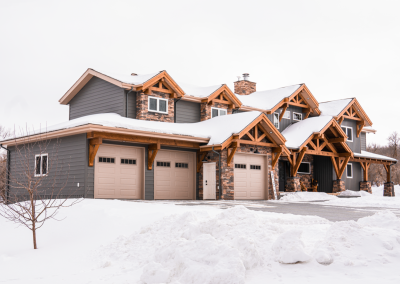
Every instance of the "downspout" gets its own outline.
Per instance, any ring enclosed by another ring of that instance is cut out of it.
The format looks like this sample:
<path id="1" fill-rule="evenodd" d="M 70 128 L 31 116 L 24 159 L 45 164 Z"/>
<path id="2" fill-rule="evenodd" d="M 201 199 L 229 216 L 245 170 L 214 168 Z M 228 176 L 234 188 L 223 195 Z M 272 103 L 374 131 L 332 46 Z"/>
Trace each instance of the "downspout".
<path id="1" fill-rule="evenodd" d="M 8 203 L 9 199 L 10 181 L 10 150 L 6 148 L 4 148 L 2 144 L 0 144 L 0 148 L 2 148 L 6 150 L 7 152 L 7 166 L 6 164 L 7 175 L 6 196 L 6 204 Z"/>
<path id="2" fill-rule="evenodd" d="M 178 99 L 174 101 L 174 123 L 176 123 L 176 117 L 177 119 L 176 114 L 177 114 L 176 110 L 176 106 L 177 102 L 178 102 L 183 98 L 182 97 L 178 98 Z"/>
<path id="3" fill-rule="evenodd" d="M 126 95 L 126 116 L 128 119 L 128 96 L 133 90 L 133 86 L 130 91 L 129 89 L 129 91 Z"/>
<path id="4" fill-rule="evenodd" d="M 221 179 L 221 157 L 220 153 L 214 150 L 214 146 L 213 145 L 212 150 L 213 152 L 217 154 L 218 154 L 219 158 L 219 199 L 221 199 L 222 186 Z"/>

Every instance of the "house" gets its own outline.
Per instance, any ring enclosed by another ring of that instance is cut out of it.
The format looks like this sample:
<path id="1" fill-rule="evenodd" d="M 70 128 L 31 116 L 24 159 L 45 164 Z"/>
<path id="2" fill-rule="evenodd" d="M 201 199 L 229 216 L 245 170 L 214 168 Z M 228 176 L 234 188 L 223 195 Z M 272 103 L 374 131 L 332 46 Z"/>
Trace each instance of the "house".
<path id="1" fill-rule="evenodd" d="M 266 91 L 256 91 L 256 83 L 250 81 L 247 74 L 234 83 L 234 92 L 225 84 L 207 87 L 196 87 L 176 81 L 165 71 L 144 75 L 116 75 L 88 69 L 60 99 L 60 104 L 69 106 L 69 121 L 40 131 L 0 142 L 9 149 L 10 175 L 16 177 L 24 170 L 18 148 L 29 142 L 33 151 L 30 163 L 35 176 L 52 176 L 57 168 L 69 173 L 62 175 L 57 182 L 66 184 L 63 192 L 68 196 L 89 198 L 154 199 L 277 199 L 280 191 L 300 191 L 302 185 L 310 190 L 312 180 L 318 180 L 318 191 L 335 193 L 345 189 L 371 191 L 371 184 L 368 180 L 368 169 L 372 163 L 382 164 L 387 172 L 384 195 L 394 196 L 393 185 L 390 179 L 390 167 L 397 160 L 366 151 L 366 134 L 375 131 L 371 129 L 372 122 L 356 98 L 319 103 L 304 83 Z M 48 141 L 46 149 L 41 149 L 33 142 L 44 140 Z M 18 189 L 11 181 L 8 186 L 10 192 Z M 52 160 L 57 153 L 57 162 Z"/>

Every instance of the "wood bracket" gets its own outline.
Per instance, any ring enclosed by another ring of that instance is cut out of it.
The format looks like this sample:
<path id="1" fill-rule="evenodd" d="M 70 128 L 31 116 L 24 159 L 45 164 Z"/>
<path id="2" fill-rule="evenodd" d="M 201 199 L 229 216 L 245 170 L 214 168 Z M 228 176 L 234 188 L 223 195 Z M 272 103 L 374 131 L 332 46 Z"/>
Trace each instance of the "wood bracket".
<path id="1" fill-rule="evenodd" d="M 227 163 L 228 167 L 230 167 L 234 156 L 237 150 L 237 147 L 232 147 L 234 148 L 228 148 L 228 154 Z"/>
<path id="2" fill-rule="evenodd" d="M 283 106 L 283 108 L 279 117 L 279 123 L 281 121 L 288 107 L 288 103 L 285 103 Z"/>
<path id="3" fill-rule="evenodd" d="M 387 182 L 390 182 L 391 180 L 391 165 L 389 164 L 383 164 L 385 169 L 387 173 Z"/>
<path id="4" fill-rule="evenodd" d="M 280 148 L 273 148 L 272 155 L 272 164 L 271 162 L 272 169 L 274 169 L 283 151 L 282 147 L 278 147 Z"/>
<path id="5" fill-rule="evenodd" d="M 148 170 L 152 170 L 152 167 L 157 154 L 161 147 L 160 144 L 159 140 L 157 143 L 158 144 L 152 144 L 148 146 Z"/>
<path id="6" fill-rule="evenodd" d="M 294 166 L 292 166 L 292 176 L 295 177 L 297 176 L 297 172 L 304 157 L 307 149 L 307 147 L 303 147 L 298 155 L 298 157 L 296 157 L 296 153 L 293 154 L 293 162 Z"/>
<path id="7" fill-rule="evenodd" d="M 203 160 L 208 153 L 209 152 L 198 152 L 197 155 L 197 172 L 200 172 L 200 170 L 203 164 Z"/>
<path id="8" fill-rule="evenodd" d="M 95 158 L 100 145 L 102 144 L 102 138 L 92 138 L 94 139 L 90 139 L 89 144 L 89 167 L 93 167 L 94 165 L 94 160 Z"/>

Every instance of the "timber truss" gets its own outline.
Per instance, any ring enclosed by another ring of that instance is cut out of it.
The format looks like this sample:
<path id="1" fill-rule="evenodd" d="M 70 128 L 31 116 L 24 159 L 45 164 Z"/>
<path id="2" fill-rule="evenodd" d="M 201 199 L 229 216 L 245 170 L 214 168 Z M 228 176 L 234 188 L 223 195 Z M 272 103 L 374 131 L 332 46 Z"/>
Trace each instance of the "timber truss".
<path id="1" fill-rule="evenodd" d="M 212 104 L 214 102 L 228 105 L 228 108 L 232 109 L 235 108 L 239 108 L 242 104 L 238 98 L 234 95 L 227 85 L 223 84 L 223 85 L 206 98 L 202 99 L 201 102 L 204 103 Z"/>
<path id="2" fill-rule="evenodd" d="M 158 74 L 144 83 L 140 85 L 135 85 L 134 87 L 135 91 L 139 91 L 149 95 L 153 92 L 161 92 L 169 94 L 171 98 L 176 98 L 184 96 L 184 92 L 172 78 L 166 71 L 163 71 Z"/>

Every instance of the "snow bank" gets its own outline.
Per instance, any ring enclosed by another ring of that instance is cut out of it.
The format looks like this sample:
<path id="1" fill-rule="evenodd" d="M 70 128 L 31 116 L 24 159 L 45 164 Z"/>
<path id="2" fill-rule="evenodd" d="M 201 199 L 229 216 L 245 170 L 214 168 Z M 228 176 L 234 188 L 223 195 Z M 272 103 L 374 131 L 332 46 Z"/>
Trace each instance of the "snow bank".
<path id="1" fill-rule="evenodd" d="M 371 194 L 365 191 L 356 191 L 350 190 L 346 190 L 342 192 L 339 195 L 339 196 L 354 197 L 368 196 L 371 195 Z"/>
<path id="2" fill-rule="evenodd" d="M 330 195 L 322 192 L 294 192 L 292 193 L 288 193 L 281 197 L 279 201 L 289 202 L 306 201 L 314 201 L 333 200 L 338 198 L 334 195 Z"/>

